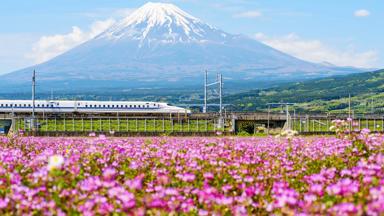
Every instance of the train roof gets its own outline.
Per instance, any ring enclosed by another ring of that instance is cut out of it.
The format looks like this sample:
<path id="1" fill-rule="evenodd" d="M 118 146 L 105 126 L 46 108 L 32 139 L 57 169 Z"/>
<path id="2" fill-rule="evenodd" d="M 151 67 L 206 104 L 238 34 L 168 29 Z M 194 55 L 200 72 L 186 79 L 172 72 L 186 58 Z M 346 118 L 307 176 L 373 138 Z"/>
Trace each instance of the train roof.
<path id="1" fill-rule="evenodd" d="M 144 103 L 144 104 L 149 103 L 164 104 L 168 104 L 164 102 L 142 101 L 101 101 L 83 100 L 35 100 L 35 102 L 73 102 L 93 103 Z M 0 102 L 8 102 L 19 103 L 32 102 L 32 100 L 14 100 L 0 99 Z"/>

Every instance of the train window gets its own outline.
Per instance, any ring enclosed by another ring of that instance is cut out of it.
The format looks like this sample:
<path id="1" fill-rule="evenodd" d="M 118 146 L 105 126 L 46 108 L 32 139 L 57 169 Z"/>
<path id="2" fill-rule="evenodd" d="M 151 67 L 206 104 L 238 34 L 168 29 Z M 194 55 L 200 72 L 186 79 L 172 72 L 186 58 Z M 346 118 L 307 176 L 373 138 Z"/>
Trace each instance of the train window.
<path id="1" fill-rule="evenodd" d="M 147 105 L 147 108 L 149 108 L 149 105 Z"/>
<path id="2" fill-rule="evenodd" d="M 88 106 L 89 105 L 85 105 L 86 109 Z"/>
<path id="3" fill-rule="evenodd" d="M 107 105 L 103 105 L 104 109 L 106 106 Z"/>
<path id="4" fill-rule="evenodd" d="M 114 105 L 112 105 L 112 108 L 114 108 Z"/>

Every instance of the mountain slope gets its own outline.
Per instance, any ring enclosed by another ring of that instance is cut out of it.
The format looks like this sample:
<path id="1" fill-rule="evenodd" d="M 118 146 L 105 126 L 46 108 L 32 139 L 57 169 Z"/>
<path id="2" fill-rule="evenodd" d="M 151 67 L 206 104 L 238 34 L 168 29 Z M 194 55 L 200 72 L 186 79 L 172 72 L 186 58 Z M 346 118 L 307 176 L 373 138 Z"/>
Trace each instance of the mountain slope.
<path id="1" fill-rule="evenodd" d="M 283 53 L 257 41 L 241 35 L 233 35 L 215 28 L 188 14 L 172 4 L 156 3 L 148 3 L 132 14 L 93 39 L 51 60 L 41 64 L 5 75 L 0 77 L 4 82 L 0 83 L 0 87 L 7 85 L 18 89 L 29 84 L 31 71 L 36 69 L 41 87 L 50 86 L 64 88 L 68 85 L 71 90 L 84 88 L 88 86 L 92 89 L 113 85 L 116 81 L 123 82 L 122 86 L 137 87 L 153 87 L 186 86 L 183 81 L 187 80 L 189 84 L 201 84 L 204 70 L 217 71 L 223 72 L 227 82 L 265 82 L 283 80 L 301 80 L 316 77 L 324 77 L 336 74 L 343 74 L 359 71 L 354 69 L 337 68 L 306 62 Z M 118 89 L 121 85 L 116 85 Z"/>
<path id="2" fill-rule="evenodd" d="M 266 109 L 266 103 L 283 102 L 297 103 L 298 110 L 318 112 L 339 111 L 345 111 L 348 106 L 348 98 L 350 94 L 352 98 L 352 105 L 357 111 L 362 112 L 370 111 L 372 107 L 366 105 L 371 103 L 372 99 L 376 101 L 374 106 L 378 109 L 384 108 L 384 102 L 380 102 L 384 98 L 384 70 L 377 71 L 325 78 L 302 82 L 285 84 L 278 87 L 261 90 L 256 90 L 229 96 L 225 98 L 225 103 L 232 103 L 239 110 L 245 110 Z M 378 98 L 382 98 L 379 102 Z"/>

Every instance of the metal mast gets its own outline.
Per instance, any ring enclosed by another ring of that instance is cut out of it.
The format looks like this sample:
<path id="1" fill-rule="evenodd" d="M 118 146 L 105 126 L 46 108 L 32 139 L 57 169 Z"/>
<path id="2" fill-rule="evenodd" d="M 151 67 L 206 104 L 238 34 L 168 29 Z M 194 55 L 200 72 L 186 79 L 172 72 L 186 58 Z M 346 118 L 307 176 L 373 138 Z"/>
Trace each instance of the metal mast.
<path id="1" fill-rule="evenodd" d="M 208 85 L 207 81 L 208 77 L 207 79 L 208 73 L 206 69 L 205 73 L 205 77 L 204 92 L 204 102 L 203 113 L 206 113 L 207 111 L 207 86 L 208 88 L 207 84 Z"/>
<path id="2" fill-rule="evenodd" d="M 289 110 L 289 106 L 292 106 L 296 104 L 292 103 L 269 103 L 267 104 L 268 106 L 268 110 L 270 110 L 270 107 L 273 106 L 277 105 L 281 106 L 285 106 L 286 121 L 287 129 L 291 130 L 292 129 L 291 124 Z"/>
<path id="3" fill-rule="evenodd" d="M 219 117 L 218 126 L 219 128 L 223 128 L 224 124 L 223 113 L 223 105 L 222 101 L 223 87 L 223 76 L 221 73 L 217 73 L 216 81 L 212 83 L 207 84 L 208 80 L 207 71 L 205 71 L 205 76 L 204 95 L 204 103 L 203 112 L 206 113 L 207 111 L 207 95 L 208 93 L 207 88 L 210 86 L 217 85 L 218 94 L 219 98 Z"/>
<path id="4" fill-rule="evenodd" d="M 286 104 L 286 118 L 288 129 L 289 130 L 291 130 L 291 124 L 290 120 L 289 116 L 290 118 L 289 109 L 289 104 Z"/>
<path id="5" fill-rule="evenodd" d="M 222 117 L 222 89 L 223 85 L 222 74 L 220 74 L 218 78 L 219 78 L 219 89 L 220 105 L 220 109 L 219 114 L 220 112 L 220 117 Z"/>
<path id="6" fill-rule="evenodd" d="M 219 109 L 220 107 L 219 116 L 220 114 L 219 123 L 219 127 L 220 129 L 224 127 L 224 121 L 222 113 L 223 108 L 222 105 L 222 96 L 223 82 L 222 75 L 220 72 L 219 79 L 219 93 L 220 101 L 220 105 Z"/>
<path id="7" fill-rule="evenodd" d="M 36 75 L 35 70 L 33 71 L 32 82 L 32 117 L 34 120 L 35 116 L 35 95 L 36 79 L 35 81 Z"/>
<path id="8" fill-rule="evenodd" d="M 351 94 L 349 94 L 348 107 L 348 115 L 350 119 L 351 117 Z"/>

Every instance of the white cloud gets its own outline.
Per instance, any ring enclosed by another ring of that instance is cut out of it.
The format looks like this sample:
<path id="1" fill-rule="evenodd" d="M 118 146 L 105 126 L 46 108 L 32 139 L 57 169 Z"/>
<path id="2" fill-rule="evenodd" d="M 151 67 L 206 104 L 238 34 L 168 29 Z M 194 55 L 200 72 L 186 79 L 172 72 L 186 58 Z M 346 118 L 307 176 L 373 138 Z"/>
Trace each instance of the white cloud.
<path id="1" fill-rule="evenodd" d="M 262 15 L 263 14 L 259 11 L 255 10 L 251 11 L 247 11 L 235 14 L 234 17 L 239 18 L 252 18 L 261 17 Z"/>
<path id="2" fill-rule="evenodd" d="M 72 31 L 66 34 L 59 34 L 55 35 L 43 36 L 34 44 L 32 49 L 32 53 L 27 55 L 27 57 L 33 59 L 37 63 L 41 63 L 61 54 L 76 46 L 89 40 L 96 36 L 105 30 L 112 25 L 116 21 L 113 19 L 106 19 L 108 20 L 98 21 L 92 23 L 88 31 L 85 31 L 76 26 L 72 27 Z"/>
<path id="3" fill-rule="evenodd" d="M 320 63 L 323 62 L 328 62 L 340 66 L 350 66 L 366 68 L 376 67 L 378 59 L 378 54 L 375 50 L 371 50 L 360 52 L 352 48 L 346 48 L 345 50 L 341 50 L 333 48 L 325 44 L 319 40 L 304 39 L 293 33 L 280 37 L 270 37 L 261 33 L 255 34 L 255 38 L 268 45 L 276 49 L 304 60 Z"/>
<path id="4" fill-rule="evenodd" d="M 359 9 L 361 10 L 358 10 L 354 12 L 354 16 L 359 17 L 365 17 L 370 15 L 370 12 L 369 11 L 364 9 Z"/>

